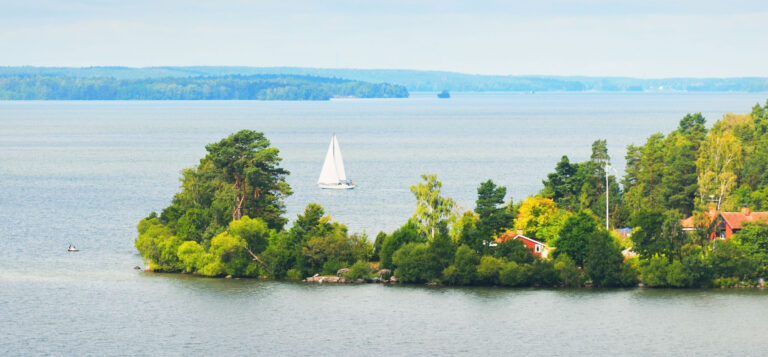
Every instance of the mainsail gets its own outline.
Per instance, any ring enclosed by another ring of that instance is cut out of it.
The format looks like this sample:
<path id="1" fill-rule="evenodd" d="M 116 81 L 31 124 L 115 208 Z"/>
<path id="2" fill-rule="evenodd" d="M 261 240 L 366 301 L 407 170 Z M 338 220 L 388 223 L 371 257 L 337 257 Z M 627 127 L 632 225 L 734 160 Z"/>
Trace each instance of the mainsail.
<path id="1" fill-rule="evenodd" d="M 331 140 L 325 159 L 318 182 L 318 184 L 331 184 L 336 185 L 341 181 L 345 181 L 346 177 L 341 154 L 336 136 L 334 135 Z"/>
<path id="2" fill-rule="evenodd" d="M 334 158 L 335 168 L 337 175 L 339 181 L 345 181 L 347 180 L 341 152 L 337 137 L 335 135 L 333 136 Z"/>

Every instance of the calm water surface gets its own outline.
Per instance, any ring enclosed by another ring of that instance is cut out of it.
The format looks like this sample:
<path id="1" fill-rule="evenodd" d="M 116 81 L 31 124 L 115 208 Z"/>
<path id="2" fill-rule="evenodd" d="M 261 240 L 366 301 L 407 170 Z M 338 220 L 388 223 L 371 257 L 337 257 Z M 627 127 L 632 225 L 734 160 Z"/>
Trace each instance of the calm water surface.
<path id="1" fill-rule="evenodd" d="M 762 291 L 574 290 L 456 289 L 372 286 L 309 286 L 295 283 L 207 279 L 170 275 L 147 275 L 130 269 L 142 264 L 133 247 L 136 222 L 151 211 L 164 208 L 178 189 L 179 170 L 194 165 L 204 154 L 204 146 L 242 128 L 261 130 L 280 149 L 295 194 L 286 203 L 292 218 L 309 202 L 321 203 L 335 219 L 347 224 L 352 231 L 392 231 L 413 213 L 413 200 L 407 188 L 423 173 L 438 173 L 446 193 L 471 210 L 479 182 L 490 178 L 503 185 L 516 200 L 540 190 L 542 180 L 564 153 L 574 160 L 587 160 L 592 140 L 606 137 L 615 167 L 622 169 L 625 146 L 643 142 L 651 133 L 672 131 L 685 113 L 701 111 L 712 122 L 727 112 L 746 112 L 757 102 L 764 102 L 768 94 L 717 94 L 634 94 L 458 94 L 448 101 L 422 95 L 400 100 L 341 100 L 326 102 L 0 102 L 0 355 L 211 355 L 412 355 L 416 354 L 519 355 L 651 354 L 760 355 L 768 348 L 768 293 Z M 338 134 L 349 175 L 360 186 L 351 192 L 324 192 L 314 186 L 332 133 Z M 70 241 L 83 250 L 77 254 L 64 252 Z"/>

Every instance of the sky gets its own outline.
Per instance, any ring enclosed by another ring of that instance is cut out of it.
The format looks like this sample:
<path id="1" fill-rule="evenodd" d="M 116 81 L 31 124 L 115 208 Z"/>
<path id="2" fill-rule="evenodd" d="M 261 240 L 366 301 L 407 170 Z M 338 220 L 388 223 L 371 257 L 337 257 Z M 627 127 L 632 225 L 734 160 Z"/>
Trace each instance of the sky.
<path id="1" fill-rule="evenodd" d="M 439 70 L 477 74 L 623 76 L 646 78 L 673 77 L 719 77 L 768 76 L 768 1 L 655 1 L 482 1 L 418 1 L 414 0 L 360 1 L 281 1 L 103 0 L 0 0 L 0 66 L 163 66 L 216 65 Z"/>

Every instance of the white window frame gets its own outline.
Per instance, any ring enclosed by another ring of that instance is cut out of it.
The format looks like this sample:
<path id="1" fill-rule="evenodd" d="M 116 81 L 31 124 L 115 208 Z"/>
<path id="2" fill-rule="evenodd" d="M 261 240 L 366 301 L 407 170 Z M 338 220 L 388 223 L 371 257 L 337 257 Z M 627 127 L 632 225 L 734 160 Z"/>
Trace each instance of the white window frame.
<path id="1" fill-rule="evenodd" d="M 537 244 L 536 246 L 535 244 L 535 251 L 536 253 L 540 253 L 542 250 L 542 246 Z"/>

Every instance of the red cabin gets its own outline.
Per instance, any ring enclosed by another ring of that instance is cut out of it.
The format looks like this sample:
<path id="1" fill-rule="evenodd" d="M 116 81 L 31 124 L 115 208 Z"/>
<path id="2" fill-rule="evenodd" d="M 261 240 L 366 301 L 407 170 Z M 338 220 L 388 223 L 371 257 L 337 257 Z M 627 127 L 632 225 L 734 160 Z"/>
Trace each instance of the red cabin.
<path id="1" fill-rule="evenodd" d="M 497 238 L 495 242 L 500 243 L 510 240 L 520 239 L 526 246 L 530 250 L 532 254 L 540 258 L 546 258 L 548 251 L 544 243 L 522 235 L 522 231 L 518 231 L 517 233 L 507 232 Z"/>
<path id="2" fill-rule="evenodd" d="M 761 222 L 768 223 L 768 212 L 750 212 L 749 207 L 743 207 L 740 212 L 717 212 L 712 208 L 705 214 L 711 225 L 714 221 L 714 231 L 710 235 L 710 239 L 716 239 L 728 240 L 737 232 L 742 229 L 744 224 L 751 222 Z M 689 217 L 681 222 L 684 231 L 690 231 L 698 229 L 694 223 L 694 217 Z"/>

